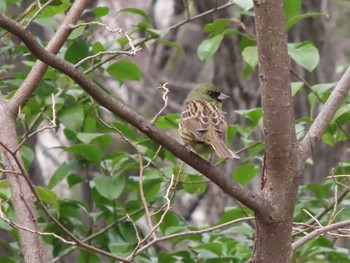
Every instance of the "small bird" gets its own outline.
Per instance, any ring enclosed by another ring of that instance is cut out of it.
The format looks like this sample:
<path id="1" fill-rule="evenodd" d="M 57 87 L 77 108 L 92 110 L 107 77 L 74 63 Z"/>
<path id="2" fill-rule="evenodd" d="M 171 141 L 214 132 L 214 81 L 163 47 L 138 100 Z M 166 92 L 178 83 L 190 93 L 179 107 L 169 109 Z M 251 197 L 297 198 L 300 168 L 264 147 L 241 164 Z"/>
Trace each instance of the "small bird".
<path id="1" fill-rule="evenodd" d="M 222 101 L 229 97 L 221 92 L 215 85 L 208 83 L 201 84 L 187 95 L 184 105 L 185 109 L 181 114 L 181 118 L 179 126 L 179 132 L 182 139 L 187 147 L 191 147 L 194 151 L 201 155 L 210 154 L 215 152 L 218 157 L 227 158 L 231 159 L 235 158 L 239 159 L 240 157 L 229 149 L 227 147 L 225 143 L 226 140 L 227 126 L 222 108 Z"/>

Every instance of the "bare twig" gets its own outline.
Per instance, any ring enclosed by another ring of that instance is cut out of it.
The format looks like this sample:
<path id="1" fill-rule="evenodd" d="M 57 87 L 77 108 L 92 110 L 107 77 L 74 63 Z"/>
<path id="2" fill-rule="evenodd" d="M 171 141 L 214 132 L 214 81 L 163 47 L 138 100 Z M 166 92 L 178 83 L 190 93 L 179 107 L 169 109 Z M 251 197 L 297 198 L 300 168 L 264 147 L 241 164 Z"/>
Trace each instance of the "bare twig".
<path id="1" fill-rule="evenodd" d="M 337 198 L 338 199 L 334 201 L 330 204 L 322 211 L 312 218 L 306 222 L 305 223 L 305 224 L 310 225 L 316 221 L 313 219 L 317 219 L 319 220 L 324 216 L 331 210 L 332 210 L 335 204 L 336 201 L 338 204 L 342 202 L 350 191 L 349 189 L 345 189 Z"/>
<path id="2" fill-rule="evenodd" d="M 170 191 L 172 187 L 174 180 L 174 174 L 172 174 L 171 180 L 166 192 L 164 198 L 166 201 L 166 207 L 164 212 L 161 216 L 158 222 L 144 238 L 139 242 L 138 243 L 133 252 L 129 257 L 126 258 L 131 259 L 133 259 L 136 255 L 140 253 L 141 248 L 140 247 L 152 234 L 154 238 L 153 240 L 157 240 L 158 238 L 154 234 L 155 232 L 163 222 L 166 215 L 169 210 L 170 210 L 171 206 L 171 201 L 169 197 L 170 195 Z"/>
<path id="3" fill-rule="evenodd" d="M 77 25 L 71 25 L 71 28 L 74 29 L 81 27 L 89 26 L 93 25 L 97 25 L 101 26 L 105 28 L 110 32 L 112 33 L 116 33 L 120 34 L 122 31 L 122 29 L 118 28 L 120 29 L 111 29 L 107 24 L 95 21 L 90 21 L 90 22 L 75 24 Z"/>
<path id="4" fill-rule="evenodd" d="M 151 121 L 152 124 L 154 124 L 157 119 L 167 106 L 168 102 L 168 95 L 167 95 L 169 92 L 169 88 L 167 88 L 168 82 L 167 82 L 163 84 L 159 87 L 156 89 L 163 89 L 163 94 L 162 98 L 164 102 L 164 106 L 161 109 L 155 116 Z"/>
<path id="5" fill-rule="evenodd" d="M 37 0 L 39 9 L 37 10 L 33 16 L 29 21 L 25 27 L 26 28 L 28 28 L 30 25 L 40 13 L 42 13 L 43 10 L 53 2 L 53 0 L 49 0 L 43 5 L 42 6 L 39 0 Z"/>
<path id="6" fill-rule="evenodd" d="M 156 238 L 158 239 L 153 240 L 138 250 L 137 253 L 138 254 L 144 251 L 155 244 L 161 241 L 168 240 L 173 238 L 187 236 L 194 235 L 198 235 L 211 232 L 222 229 L 223 228 L 228 227 L 234 224 L 241 222 L 254 220 L 256 218 L 252 217 L 243 217 L 245 218 L 241 218 L 230 221 L 216 226 L 200 230 L 190 231 L 179 233 L 172 234 L 167 236 Z"/>
<path id="7" fill-rule="evenodd" d="M 305 209 L 302 210 L 309 215 L 320 227 L 324 227 L 323 226 L 317 218 L 313 216 L 310 212 Z"/>
<path id="8" fill-rule="evenodd" d="M 345 220 L 347 221 L 344 221 L 325 226 L 315 230 L 307 235 L 301 238 L 292 244 L 293 251 L 294 250 L 295 250 L 301 246 L 309 241 L 330 231 L 344 227 L 349 226 L 350 226 L 350 220 Z"/>
<path id="9" fill-rule="evenodd" d="M 72 233 L 59 222 L 56 218 L 51 215 L 43 201 L 41 200 L 28 176 L 26 176 L 26 172 L 24 168 L 18 159 L 16 155 L 16 153 L 12 152 L 5 144 L 0 141 L 0 144 L 12 157 L 21 173 L 21 177 L 23 177 L 27 183 L 36 200 L 37 200 L 40 206 L 43 210 L 47 217 L 51 220 L 67 234 L 74 242 L 77 246 L 93 251 L 101 255 L 117 260 L 124 262 L 131 263 L 134 261 L 126 259 L 108 252 L 93 246 L 87 244 L 83 242 Z"/>
<path id="10" fill-rule="evenodd" d="M 211 9 L 207 11 L 192 17 L 186 19 L 169 27 L 168 30 L 169 31 L 173 30 L 185 24 L 190 22 L 201 18 L 211 14 L 220 10 L 222 10 L 234 5 L 236 4 L 233 1 L 229 1 L 229 2 L 223 5 L 216 8 Z M 98 63 L 87 70 L 86 73 L 88 73 L 92 71 L 111 60 L 112 60 L 118 56 L 120 54 L 116 54 Z M 148 41 L 153 39 L 157 37 L 157 35 L 153 35 L 146 38 L 134 44 L 135 47 L 140 46 L 144 44 Z M 125 49 L 127 50 L 125 51 L 129 50 L 131 49 Z"/>
<path id="11" fill-rule="evenodd" d="M 86 57 L 75 64 L 76 69 L 77 68 L 83 63 L 89 60 L 94 59 L 101 56 L 106 55 L 120 55 L 122 54 L 130 56 L 135 56 L 137 52 L 141 51 L 143 49 L 141 48 L 135 48 L 130 37 L 128 35 L 126 31 L 125 35 L 129 42 L 129 44 L 131 48 L 131 50 L 122 51 L 124 50 L 108 51 L 102 51 L 90 56 Z"/>
<path id="12" fill-rule="evenodd" d="M 52 100 L 52 121 L 44 112 L 40 113 L 43 115 L 48 119 L 51 124 L 50 125 L 46 125 L 25 136 L 24 136 L 23 140 L 19 143 L 18 147 L 16 148 L 14 152 L 16 153 L 22 146 L 27 139 L 36 134 L 44 130 L 49 129 L 53 129 L 57 127 L 56 120 L 56 113 L 55 102 L 55 98 L 54 94 L 51 94 Z"/>
<path id="13" fill-rule="evenodd" d="M 315 120 L 308 131 L 306 135 L 301 142 L 300 145 L 301 154 L 299 163 L 301 167 L 304 166 L 305 162 L 310 155 L 313 148 L 315 144 L 321 137 L 327 126 L 331 120 L 341 104 L 346 95 L 349 93 L 350 87 L 350 66 L 348 68 L 338 83 L 328 99 L 317 116 Z"/>
<path id="14" fill-rule="evenodd" d="M 70 245 L 74 245 L 77 243 L 70 241 L 66 240 L 60 236 L 52 232 L 42 232 L 30 229 L 26 227 L 20 225 L 16 223 L 5 217 L 2 211 L 2 204 L 3 200 L 0 200 L 0 218 L 2 219 L 8 224 L 12 227 L 17 229 L 21 229 L 29 232 L 43 236 L 52 236 L 58 239 L 64 243 Z"/>
<path id="15" fill-rule="evenodd" d="M 335 184 L 334 193 L 334 205 L 333 210 L 328 223 L 329 224 L 333 223 L 337 214 L 339 213 L 337 213 L 338 197 L 337 199 L 338 193 L 338 186 L 336 178 L 334 178 L 334 174 L 332 170 L 332 178 Z"/>
<path id="16" fill-rule="evenodd" d="M 143 172 L 144 174 L 143 159 L 142 154 L 138 148 L 139 167 L 140 165 L 139 172 L 139 187 L 140 195 L 145 211 L 149 227 L 151 228 L 149 229 L 153 229 L 153 225 L 151 213 L 150 213 L 145 195 L 143 185 Z M 137 244 L 139 244 L 143 241 L 141 241 Z"/>
<path id="17" fill-rule="evenodd" d="M 0 172 L 5 173 L 7 173 L 17 175 L 22 175 L 22 173 L 20 172 L 9 170 L 4 169 L 0 169 Z"/>
<path id="18" fill-rule="evenodd" d="M 87 242 L 100 235 L 104 233 L 115 226 L 117 224 L 127 219 L 128 218 L 127 215 L 125 215 L 112 223 L 108 225 L 102 229 L 83 239 L 82 242 L 86 243 Z M 74 251 L 77 247 L 76 245 L 74 246 L 72 246 L 62 253 L 61 253 L 59 257 L 57 257 L 48 263 L 55 263 L 61 260 L 62 258 L 63 257 Z M 133 215 L 138 213 L 144 209 L 142 208 L 140 208 L 133 212 L 128 214 L 129 218 L 130 217 Z"/>

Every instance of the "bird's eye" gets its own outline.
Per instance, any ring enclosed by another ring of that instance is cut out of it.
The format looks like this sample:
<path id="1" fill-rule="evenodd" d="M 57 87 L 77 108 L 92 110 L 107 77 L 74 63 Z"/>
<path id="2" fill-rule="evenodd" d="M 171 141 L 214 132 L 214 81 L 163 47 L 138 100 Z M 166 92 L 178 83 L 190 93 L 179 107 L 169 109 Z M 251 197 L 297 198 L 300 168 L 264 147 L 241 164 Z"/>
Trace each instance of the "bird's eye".
<path id="1" fill-rule="evenodd" d="M 218 100 L 218 96 L 220 95 L 220 92 L 217 92 L 209 91 L 208 94 L 212 99 Z"/>

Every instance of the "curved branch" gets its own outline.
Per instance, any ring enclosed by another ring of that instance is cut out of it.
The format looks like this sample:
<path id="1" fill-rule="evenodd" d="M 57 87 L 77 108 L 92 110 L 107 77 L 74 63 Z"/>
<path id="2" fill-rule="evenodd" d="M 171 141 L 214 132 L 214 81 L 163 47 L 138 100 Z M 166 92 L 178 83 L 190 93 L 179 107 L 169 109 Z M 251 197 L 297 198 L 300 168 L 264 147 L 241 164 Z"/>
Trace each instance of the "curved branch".
<path id="1" fill-rule="evenodd" d="M 339 229 L 337 228 L 345 227 L 350 225 L 350 220 L 345 220 L 347 221 L 344 221 L 336 223 L 317 229 L 303 237 L 298 240 L 292 244 L 292 249 L 295 250 L 302 245 L 315 238 L 329 231 Z"/>
<path id="2" fill-rule="evenodd" d="M 41 80 L 47 69 L 48 65 L 40 61 L 37 61 L 24 81 L 11 99 L 9 105 L 9 109 L 11 116 L 17 116 L 18 110 L 24 106 L 29 98 L 33 93 Z M 60 49 L 66 41 L 68 37 L 73 29 L 71 25 L 77 23 L 83 12 L 88 4 L 88 2 L 84 0 L 78 0 L 73 3 L 64 20 L 61 25 L 48 44 L 46 48 L 49 52 L 56 54 Z"/>
<path id="3" fill-rule="evenodd" d="M 147 120 L 113 98 L 104 92 L 88 78 L 85 74 L 78 70 L 71 64 L 44 49 L 35 39 L 32 34 L 24 29 L 21 25 L 5 16 L 0 13 L 0 26 L 9 31 L 21 39 L 35 56 L 42 61 L 47 64 L 62 72 L 74 80 L 78 84 L 91 96 L 100 104 L 132 125 L 152 139 L 160 144 L 173 154 L 204 175 L 221 188 L 227 194 L 235 198 L 260 215 L 266 222 L 270 221 L 269 213 L 270 209 L 259 194 L 255 194 L 248 189 L 232 181 L 231 177 L 223 174 L 223 172 L 195 154 L 189 151 L 185 147 L 175 140 L 167 135 L 156 127 L 150 124 Z"/>
<path id="4" fill-rule="evenodd" d="M 317 116 L 306 135 L 303 139 L 300 144 L 301 155 L 300 158 L 300 167 L 302 167 L 307 159 L 311 154 L 312 150 L 316 143 L 321 137 L 325 130 L 347 94 L 349 93 L 350 89 L 350 66 L 348 68 L 338 83 L 328 99 Z"/>

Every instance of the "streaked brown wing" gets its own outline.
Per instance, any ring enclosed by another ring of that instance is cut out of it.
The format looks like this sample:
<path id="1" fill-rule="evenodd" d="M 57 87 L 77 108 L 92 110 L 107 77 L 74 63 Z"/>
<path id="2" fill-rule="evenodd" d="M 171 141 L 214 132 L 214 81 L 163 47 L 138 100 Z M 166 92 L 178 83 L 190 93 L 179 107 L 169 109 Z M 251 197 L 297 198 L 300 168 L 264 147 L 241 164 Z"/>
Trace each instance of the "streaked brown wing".
<path id="1" fill-rule="evenodd" d="M 211 116 L 211 121 L 213 126 L 219 137 L 220 138 L 222 139 L 226 139 L 227 127 L 227 123 L 226 123 L 223 111 L 217 108 L 216 108 L 212 110 L 213 114 Z"/>
<path id="2" fill-rule="evenodd" d="M 208 117 L 206 113 L 206 108 L 205 104 L 201 101 L 192 101 L 194 102 L 189 102 L 186 106 L 186 110 L 182 112 L 181 117 L 183 125 L 195 136 L 198 141 L 204 141 L 204 133 L 208 130 L 209 126 Z"/>

